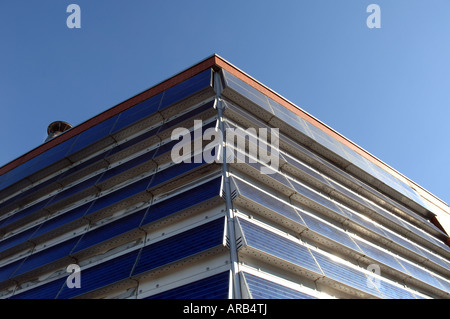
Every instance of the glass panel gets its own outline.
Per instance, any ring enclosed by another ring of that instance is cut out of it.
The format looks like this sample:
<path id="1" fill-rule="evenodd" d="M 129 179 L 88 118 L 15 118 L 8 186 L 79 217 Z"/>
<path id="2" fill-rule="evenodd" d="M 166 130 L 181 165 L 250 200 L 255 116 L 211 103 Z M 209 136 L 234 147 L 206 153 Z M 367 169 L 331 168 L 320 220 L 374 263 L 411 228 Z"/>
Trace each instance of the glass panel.
<path id="1" fill-rule="evenodd" d="M 190 283 L 146 298 L 144 299 L 228 299 L 229 281 L 229 272 L 224 272 L 213 276 Z"/>
<path id="2" fill-rule="evenodd" d="M 223 240 L 224 220 L 225 219 L 221 218 L 189 230 L 182 233 L 157 242 L 143 248 L 139 258 L 133 271 L 133 275 L 139 274 L 175 261 L 187 257 L 205 250 L 222 244 Z"/>
<path id="3" fill-rule="evenodd" d="M 381 297 L 380 293 L 377 291 L 367 276 L 361 271 L 348 265 L 341 263 L 313 250 L 312 253 L 313 254 L 325 275 L 330 278 L 342 283 L 353 287 L 362 291 L 364 291 L 378 297 Z"/>
<path id="4" fill-rule="evenodd" d="M 172 214 L 200 203 L 210 199 L 219 195 L 220 192 L 221 178 L 217 178 L 206 183 L 184 192 L 161 202 L 156 203 L 151 206 L 142 223 L 144 225 Z"/>
<path id="5" fill-rule="evenodd" d="M 233 179 L 235 182 L 238 189 L 240 195 L 254 202 L 255 204 L 264 206 L 274 212 L 284 216 L 301 225 L 306 225 L 295 209 L 282 201 L 275 198 L 262 192 L 246 183 L 242 182 L 238 179 Z"/>
<path id="6" fill-rule="evenodd" d="M 45 221 L 40 226 L 34 234 L 29 238 L 35 238 L 47 232 L 49 232 L 61 226 L 63 226 L 75 220 L 84 216 L 93 202 L 88 203 L 73 209 L 60 215 Z"/>
<path id="7" fill-rule="evenodd" d="M 124 200 L 130 197 L 146 190 L 150 180 L 151 180 L 152 176 L 145 178 L 126 186 L 119 189 L 113 192 L 98 198 L 93 204 L 89 210 L 88 215 L 94 212 L 114 204 L 122 200 Z"/>
<path id="8" fill-rule="evenodd" d="M 137 157 L 122 164 L 118 166 L 116 166 L 104 172 L 97 182 L 95 184 L 99 184 L 106 180 L 125 172 L 131 169 L 151 160 L 154 158 L 156 153 L 157 153 L 157 149 L 153 149 Z"/>
<path id="9" fill-rule="evenodd" d="M 369 244 L 358 239 L 354 239 L 366 256 L 397 270 L 403 273 L 406 273 L 406 271 L 395 257 Z"/>
<path id="10" fill-rule="evenodd" d="M 426 283 L 439 289 L 443 289 L 442 285 L 439 282 L 432 274 L 425 270 L 407 261 L 403 259 L 399 261 L 412 277 Z"/>
<path id="11" fill-rule="evenodd" d="M 27 216 L 39 211 L 40 210 L 47 206 L 51 201 L 51 197 L 50 199 L 46 199 L 42 201 L 20 211 L 9 217 L 1 223 L 1 227 L 4 227 L 13 223 Z"/>
<path id="12" fill-rule="evenodd" d="M 81 288 L 69 288 L 65 284 L 56 299 L 69 299 L 116 282 L 129 277 L 133 266 L 138 256 L 140 250 L 138 249 L 102 263 L 87 269 L 81 269 Z"/>
<path id="13" fill-rule="evenodd" d="M 287 154 L 283 154 L 283 158 L 291 165 L 312 177 L 323 183 L 327 183 L 324 177 L 319 173 L 315 171 L 291 156 Z"/>
<path id="14" fill-rule="evenodd" d="M 120 113 L 120 114 L 114 126 L 111 130 L 110 135 L 130 125 L 135 123 L 144 118 L 157 112 L 158 111 L 163 93 L 160 93 L 128 109 Z"/>
<path id="15" fill-rule="evenodd" d="M 346 188 L 331 180 L 327 179 L 327 183 L 333 188 L 340 193 L 354 200 L 362 205 L 370 208 L 372 206 L 369 206 L 368 202 L 362 198 L 358 195 L 354 193 Z"/>
<path id="16" fill-rule="evenodd" d="M 249 246 L 253 247 L 267 253 L 315 272 L 321 275 L 321 272 L 311 253 L 307 247 L 276 234 L 266 229 L 260 227 L 239 217 L 239 222 L 241 226 L 246 240 Z"/>
<path id="17" fill-rule="evenodd" d="M 415 297 L 412 293 L 401 287 L 392 284 L 388 282 L 383 280 L 378 280 L 380 281 L 373 281 L 376 283 L 374 284 L 379 283 L 376 287 L 382 294 L 384 298 L 395 299 L 415 299 Z"/>
<path id="18" fill-rule="evenodd" d="M 61 192 L 55 195 L 52 199 L 49 205 L 53 205 L 55 203 L 59 201 L 61 201 L 69 197 L 87 189 L 94 185 L 101 176 L 102 175 L 98 175 L 91 177 L 86 180 L 82 182 L 65 189 Z"/>
<path id="19" fill-rule="evenodd" d="M 204 89 L 211 86 L 212 82 L 212 73 L 210 69 L 208 69 L 188 79 L 181 83 L 170 88 L 165 91 L 162 100 L 159 110 L 161 110 L 166 107 L 170 105 Z"/>
<path id="20" fill-rule="evenodd" d="M 302 195 L 311 200 L 322 205 L 323 206 L 328 208 L 334 211 L 338 212 L 338 208 L 337 207 L 329 198 L 324 195 L 322 195 L 304 186 L 299 182 L 292 180 L 292 184 L 297 193 Z"/>
<path id="21" fill-rule="evenodd" d="M 24 259 L 21 259 L 16 261 L 0 267 L 0 282 L 6 281 L 8 279 L 12 277 L 15 272 L 20 266 Z"/>
<path id="22" fill-rule="evenodd" d="M 60 279 L 46 283 L 35 288 L 13 295 L 10 299 L 54 299 L 57 295 L 63 285 L 66 285 L 66 277 Z"/>
<path id="23" fill-rule="evenodd" d="M 33 234 L 39 226 L 36 226 L 17 234 L 4 240 L 0 241 L 0 252 L 1 252 L 7 249 L 15 246 L 27 241 Z"/>
<path id="24" fill-rule="evenodd" d="M 339 209 L 353 222 L 380 235 L 384 237 L 386 237 L 386 233 L 379 227 L 370 220 L 364 218 L 356 213 L 353 212 L 348 209 L 344 208 L 345 207 L 338 205 Z"/>
<path id="25" fill-rule="evenodd" d="M 244 276 L 249 288 L 253 300 L 254 299 L 316 299 L 316 298 L 308 294 L 287 287 L 256 276 L 248 273 L 244 273 Z"/>
<path id="26" fill-rule="evenodd" d="M 75 141 L 66 156 L 69 156 L 80 150 L 105 137 L 109 136 L 111 130 L 117 120 L 120 115 L 116 115 L 84 131 L 78 135 Z"/>
<path id="27" fill-rule="evenodd" d="M 19 275 L 48 264 L 61 258 L 68 256 L 71 251 L 77 242 L 80 238 L 80 236 L 71 239 L 63 242 L 54 246 L 48 248 L 42 251 L 37 252 L 26 258 L 24 262 L 16 272 L 14 275 Z"/>
<path id="28" fill-rule="evenodd" d="M 128 216 L 121 218 L 117 220 L 104 225 L 98 228 L 91 230 L 83 235 L 72 252 L 73 253 L 77 252 L 105 241 L 114 237 L 120 235 L 136 228 L 140 225 L 143 218 L 148 208 L 145 208 Z"/>
<path id="29" fill-rule="evenodd" d="M 269 102 L 266 96 L 260 92 L 244 82 L 239 79 L 227 71 L 223 70 L 226 84 L 226 87 L 232 89 L 249 100 L 265 109 L 267 111 L 273 114 L 272 108 L 270 107 Z M 226 95 L 226 90 L 223 94 Z"/>
<path id="30" fill-rule="evenodd" d="M 361 251 L 355 243 L 344 231 L 323 222 L 319 219 L 309 215 L 305 213 L 299 212 L 299 213 L 305 222 L 307 227 L 313 231 L 319 234 L 337 242 L 352 249 L 356 251 Z"/>

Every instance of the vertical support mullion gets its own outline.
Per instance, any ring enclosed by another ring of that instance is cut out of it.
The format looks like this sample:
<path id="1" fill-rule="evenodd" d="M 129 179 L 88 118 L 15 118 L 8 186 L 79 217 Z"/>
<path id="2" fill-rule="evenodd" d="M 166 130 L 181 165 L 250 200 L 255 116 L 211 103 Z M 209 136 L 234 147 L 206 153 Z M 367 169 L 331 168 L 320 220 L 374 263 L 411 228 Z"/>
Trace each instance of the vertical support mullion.
<path id="1" fill-rule="evenodd" d="M 223 90 L 220 73 L 216 71 L 214 73 L 214 88 L 216 93 L 215 104 L 218 114 L 219 127 L 222 134 L 222 149 L 223 153 L 222 160 L 222 174 L 224 183 L 226 206 L 227 234 L 229 238 L 229 244 L 231 264 L 233 295 L 233 299 L 241 299 L 241 293 L 240 280 L 238 270 L 239 266 L 235 230 L 235 219 L 231 195 L 231 191 L 230 180 L 228 172 L 228 168 L 226 150 L 226 132 L 223 120 L 223 103 L 221 98 L 222 88 Z"/>

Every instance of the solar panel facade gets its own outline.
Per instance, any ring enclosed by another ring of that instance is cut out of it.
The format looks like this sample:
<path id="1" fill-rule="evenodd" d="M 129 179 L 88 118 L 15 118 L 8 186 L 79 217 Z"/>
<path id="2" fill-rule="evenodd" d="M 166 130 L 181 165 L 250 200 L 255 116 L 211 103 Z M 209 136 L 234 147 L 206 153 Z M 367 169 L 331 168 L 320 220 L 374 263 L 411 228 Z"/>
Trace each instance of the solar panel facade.
<path id="1" fill-rule="evenodd" d="M 125 102 L 54 138 L 0 169 L 0 299 L 126 298 L 133 299 L 274 298 L 287 299 L 354 298 L 450 298 L 450 250 L 447 233 L 433 218 L 437 211 L 410 184 L 386 171 L 348 143 L 323 129 L 323 125 L 218 56 L 213 56 Z M 184 161 L 175 161 L 174 147 L 192 152 L 183 156 Z M 176 128 L 184 128 L 183 140 L 172 137 Z M 81 286 L 72 286 L 68 280 L 77 275 Z M 231 134 L 244 143 L 240 146 L 226 138 Z M 207 149 L 214 149 L 212 159 L 204 156 Z M 71 265 L 79 266 L 79 271 L 69 271 Z"/>

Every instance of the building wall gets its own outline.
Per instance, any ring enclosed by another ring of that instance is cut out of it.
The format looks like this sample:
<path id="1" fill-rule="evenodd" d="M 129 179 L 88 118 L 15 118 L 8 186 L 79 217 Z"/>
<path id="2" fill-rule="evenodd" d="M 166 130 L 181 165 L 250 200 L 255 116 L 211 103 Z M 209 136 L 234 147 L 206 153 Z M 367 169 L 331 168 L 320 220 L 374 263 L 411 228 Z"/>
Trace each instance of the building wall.
<path id="1" fill-rule="evenodd" d="M 450 248 L 444 243 L 449 235 L 429 221 L 434 215 L 420 196 L 407 184 L 381 169 L 341 142 L 230 72 L 215 56 L 200 63 L 176 76 L 83 124 L 59 136 L 4 167 L 0 179 L 0 298 L 336 298 L 448 298 L 450 294 Z M 279 149 L 271 149 L 279 161 L 271 174 L 261 174 L 261 168 L 270 165 L 259 153 L 253 155 L 248 151 L 254 146 L 264 147 L 262 135 L 250 136 L 248 128 L 279 128 Z M 178 142 L 170 137 L 175 128 L 189 129 L 191 149 L 198 151 L 189 163 L 174 163 L 171 151 Z M 243 149 L 230 142 L 222 149 L 220 140 L 212 142 L 203 138 L 205 130 L 232 130 L 247 141 Z M 216 155 L 244 155 L 245 161 L 215 162 L 196 160 L 206 145 L 216 147 Z M 76 277 L 68 269 L 69 264 L 79 266 L 80 288 L 71 288 L 67 280 Z M 194 121 L 201 121 L 202 127 L 198 130 Z"/>

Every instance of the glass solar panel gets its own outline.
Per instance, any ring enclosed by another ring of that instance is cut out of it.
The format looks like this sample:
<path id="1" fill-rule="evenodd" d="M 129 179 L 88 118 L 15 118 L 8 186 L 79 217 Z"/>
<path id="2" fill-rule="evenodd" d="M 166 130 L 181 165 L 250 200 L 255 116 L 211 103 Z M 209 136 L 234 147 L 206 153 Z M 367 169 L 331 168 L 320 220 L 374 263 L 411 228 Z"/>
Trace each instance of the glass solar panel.
<path id="1" fill-rule="evenodd" d="M 48 264 L 57 260 L 64 257 L 67 257 L 77 242 L 81 238 L 78 236 L 48 248 L 44 250 L 34 253 L 25 259 L 23 263 L 14 275 L 19 275 Z"/>
<path id="2" fill-rule="evenodd" d="M 243 182 L 238 179 L 232 179 L 234 180 L 239 192 L 239 194 L 250 200 L 254 203 L 266 207 L 274 212 L 284 216 L 301 225 L 305 225 L 304 222 L 294 208 L 286 203 L 271 196 L 265 193 L 250 185 Z"/>
<path id="3" fill-rule="evenodd" d="M 143 299 L 228 299 L 229 281 L 229 273 L 228 271 L 192 282 L 188 284 L 165 291 L 148 297 Z"/>
<path id="4" fill-rule="evenodd" d="M 316 299 L 316 297 L 303 292 L 298 291 L 293 289 L 257 276 L 248 273 L 244 273 L 245 279 L 248 285 L 249 290 L 253 299 Z"/>
<path id="5" fill-rule="evenodd" d="M 66 277 L 64 277 L 44 284 L 23 292 L 19 292 L 10 297 L 10 299 L 55 299 L 62 286 L 66 284 Z"/>
<path id="6" fill-rule="evenodd" d="M 238 219 L 248 245 L 269 254 L 320 274 L 322 273 L 314 259 L 309 249 L 301 244 L 297 243 L 243 219 L 239 218 Z"/>
<path id="7" fill-rule="evenodd" d="M 184 258 L 222 244 L 224 227 L 225 222 L 223 218 L 218 219 L 210 222 L 196 227 L 196 228 L 187 230 L 183 233 L 172 236 L 168 238 L 149 245 L 143 248 L 135 267 L 133 271 L 133 276 Z"/>
<path id="8" fill-rule="evenodd" d="M 317 262 L 326 276 L 337 281 L 345 284 L 378 297 L 381 297 L 381 295 L 371 283 L 366 275 L 361 271 L 356 268 L 350 266 L 332 259 L 325 255 L 315 251 L 311 251 Z"/>
<path id="9" fill-rule="evenodd" d="M 61 290 L 56 299 L 67 299 L 75 297 L 91 291 L 114 283 L 124 279 L 129 278 L 133 266 L 138 256 L 139 250 L 135 250 L 92 267 L 85 269 L 81 269 L 81 288 L 68 288 L 66 284 L 63 285 Z"/>
<path id="10" fill-rule="evenodd" d="M 305 222 L 307 227 L 311 230 L 317 233 L 334 241 L 343 245 L 356 251 L 360 251 L 359 247 L 355 243 L 352 238 L 342 230 L 336 227 L 331 226 L 324 221 L 320 219 L 303 212 L 299 212 L 299 213 Z"/>

